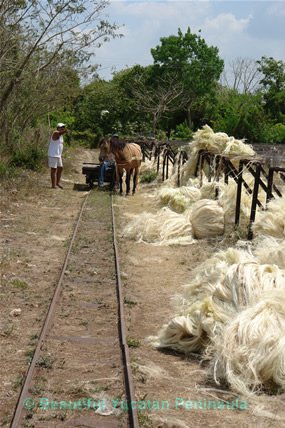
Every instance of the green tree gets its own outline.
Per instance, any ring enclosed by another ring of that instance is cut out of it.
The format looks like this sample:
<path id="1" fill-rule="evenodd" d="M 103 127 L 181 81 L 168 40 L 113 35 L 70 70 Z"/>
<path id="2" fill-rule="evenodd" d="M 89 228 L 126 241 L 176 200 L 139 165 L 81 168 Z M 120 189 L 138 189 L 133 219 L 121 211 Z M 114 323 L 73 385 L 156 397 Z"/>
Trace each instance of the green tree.
<path id="1" fill-rule="evenodd" d="M 88 129 L 95 133 L 108 134 L 116 131 L 127 134 L 132 133 L 138 133 L 143 130 L 147 117 L 141 110 L 136 107 L 138 102 L 135 98 L 133 93 L 135 77 L 141 67 L 133 67 L 135 68 L 126 69 L 116 73 L 111 81 L 106 81 L 98 79 L 86 86 L 83 90 L 75 105 L 76 123 L 76 128 L 80 130 Z"/>
<path id="2" fill-rule="evenodd" d="M 134 111 L 135 111 L 139 114 L 141 118 L 145 116 L 148 117 L 152 124 L 152 131 L 155 135 L 157 128 L 157 126 L 162 117 L 166 115 L 169 112 L 174 112 L 182 105 L 183 85 L 172 73 L 165 73 L 158 76 L 154 71 L 154 66 L 142 67 L 136 66 L 128 76 L 126 86 L 128 89 L 128 93 L 131 98 L 131 105 Z"/>
<path id="3" fill-rule="evenodd" d="M 188 126 L 192 128 L 192 107 L 196 100 L 212 91 L 222 72 L 224 64 L 223 60 L 219 58 L 218 47 L 208 46 L 200 34 L 193 34 L 189 27 L 184 35 L 179 27 L 177 36 L 173 35 L 166 37 L 160 39 L 161 44 L 152 49 L 151 52 L 154 60 L 155 72 L 160 75 L 167 73 L 175 76 L 176 80 L 183 83 L 184 89 L 183 96 L 185 100 L 184 102 L 187 113 Z"/>
<path id="4" fill-rule="evenodd" d="M 215 99 L 215 105 L 211 110 L 212 125 L 215 131 L 221 131 L 234 136 L 237 138 L 245 138 L 251 142 L 261 142 L 264 127 L 266 123 L 266 116 L 263 109 L 261 100 L 262 100 L 260 93 L 255 94 L 245 93 L 241 94 L 235 90 L 223 87 L 220 87 Z"/>
<path id="5" fill-rule="evenodd" d="M 88 2 L 81 0 L 18 0 L 2 0 L 0 4 L 0 119 L 1 139 L 5 148 L 15 133 L 19 133 L 28 126 L 34 126 L 43 113 L 51 113 L 59 109 L 66 109 L 78 94 L 79 90 L 79 74 L 94 69 L 85 66 L 86 62 L 102 43 L 117 35 L 118 26 L 102 19 L 102 15 L 108 4 L 108 0 L 92 0 Z"/>
<path id="6" fill-rule="evenodd" d="M 4 28 L 3 33 L 7 34 L 5 42 L 1 44 L 2 52 L 1 61 L 6 73 L 9 77 L 1 89 L 0 100 L 0 113 L 2 113 L 14 89 L 21 79 L 23 74 L 32 64 L 32 59 L 37 58 L 37 68 L 32 70 L 39 74 L 53 63 L 54 64 L 60 59 L 63 52 L 69 52 L 73 57 L 74 65 L 80 65 L 91 56 L 90 47 L 100 46 L 102 40 L 106 40 L 109 36 L 114 37 L 117 26 L 101 19 L 101 15 L 108 3 L 104 0 L 85 2 L 81 0 L 48 0 L 40 1 L 28 0 L 24 2 L 16 2 L 16 8 L 13 1 L 5 0 L 1 2 L 0 13 L 0 20 Z M 10 41 L 16 52 L 13 56 L 15 61 L 11 61 L 11 54 L 8 62 L 5 57 L 11 50 L 7 37 L 11 33 L 10 29 L 17 30 Z M 13 13 L 11 18 L 11 8 Z"/>
<path id="7" fill-rule="evenodd" d="M 110 82 L 99 79 L 84 87 L 80 96 L 76 101 L 75 106 L 75 110 L 76 121 L 75 125 L 76 129 L 83 131 L 87 129 L 96 133 L 98 128 L 102 128 L 104 133 L 110 131 L 110 127 L 113 120 L 111 104 L 116 95 L 112 89 L 112 83 Z"/>
<path id="8" fill-rule="evenodd" d="M 264 103 L 264 107 L 266 111 L 274 121 L 276 123 L 284 121 L 285 107 L 285 62 L 280 60 L 276 60 L 271 57 L 262 57 L 260 61 L 258 61 L 259 69 L 263 76 L 260 81 L 262 88 Z"/>

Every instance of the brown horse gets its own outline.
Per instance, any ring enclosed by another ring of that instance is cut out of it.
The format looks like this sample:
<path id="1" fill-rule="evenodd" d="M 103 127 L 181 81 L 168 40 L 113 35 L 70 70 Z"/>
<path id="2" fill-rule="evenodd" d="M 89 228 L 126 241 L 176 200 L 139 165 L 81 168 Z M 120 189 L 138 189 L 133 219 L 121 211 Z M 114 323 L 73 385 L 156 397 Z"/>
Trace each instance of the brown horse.
<path id="1" fill-rule="evenodd" d="M 123 192 L 122 184 L 123 180 L 122 180 L 124 169 L 126 172 L 126 195 L 129 195 L 130 191 L 130 179 L 133 174 L 133 186 L 132 193 L 134 194 L 137 186 L 139 173 L 140 168 L 142 159 L 142 153 L 141 149 L 139 145 L 134 143 L 128 143 L 119 141 L 117 137 L 112 137 L 109 143 L 106 139 L 101 145 L 100 148 L 101 151 L 106 151 L 113 153 L 115 157 L 116 165 L 116 179 L 120 186 L 120 194 L 124 193 Z"/>

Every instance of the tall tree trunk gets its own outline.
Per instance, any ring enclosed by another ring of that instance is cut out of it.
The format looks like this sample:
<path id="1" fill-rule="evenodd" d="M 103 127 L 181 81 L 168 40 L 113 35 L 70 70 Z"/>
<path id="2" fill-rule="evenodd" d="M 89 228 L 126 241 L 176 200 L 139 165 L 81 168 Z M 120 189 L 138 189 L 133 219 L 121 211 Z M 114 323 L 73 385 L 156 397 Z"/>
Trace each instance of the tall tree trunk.
<path id="1" fill-rule="evenodd" d="M 153 120 L 152 129 L 154 136 L 155 136 L 157 124 L 158 118 L 157 112 L 154 112 L 153 115 Z"/>
<path id="2" fill-rule="evenodd" d="M 188 104 L 187 109 L 187 117 L 188 127 L 191 128 L 192 128 L 193 123 L 192 121 L 191 108 L 191 104 Z"/>

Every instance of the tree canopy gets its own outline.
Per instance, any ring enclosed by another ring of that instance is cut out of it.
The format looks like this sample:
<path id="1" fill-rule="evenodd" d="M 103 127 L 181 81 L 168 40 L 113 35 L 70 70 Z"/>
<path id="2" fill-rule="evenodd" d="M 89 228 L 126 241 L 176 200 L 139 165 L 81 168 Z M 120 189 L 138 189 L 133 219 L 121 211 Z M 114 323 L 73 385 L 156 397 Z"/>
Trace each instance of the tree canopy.
<path id="1" fill-rule="evenodd" d="M 111 38 L 120 37 L 118 26 L 101 18 L 109 0 L 91 0 L 87 3 L 83 0 L 2 0 L 0 4 L 0 152 L 8 151 L 19 160 L 17 151 L 21 151 L 27 142 L 32 141 L 31 131 L 49 120 L 56 121 L 58 116 L 69 124 L 80 139 L 80 133 L 93 141 L 97 137 L 117 131 L 124 134 L 165 135 L 172 137 L 184 135 L 186 139 L 198 128 L 207 122 L 217 131 L 223 131 L 240 138 L 246 138 L 252 142 L 285 142 L 285 62 L 269 57 L 262 57 L 258 62 L 247 58 L 238 58 L 231 63 L 231 75 L 224 73 L 224 61 L 220 57 L 218 47 L 208 45 L 199 31 L 196 35 L 188 28 L 184 34 L 179 27 L 177 34 L 161 38 L 159 44 L 151 49 L 153 63 L 145 67 L 138 65 L 114 73 L 110 81 L 101 80 L 96 73 L 96 66 L 91 66 L 89 60 L 99 47 Z M 93 80 L 83 87 L 81 78 L 93 75 Z M 26 130 L 29 136 L 25 137 Z"/>
<path id="2" fill-rule="evenodd" d="M 43 113 L 66 107 L 79 91 L 79 75 L 86 70 L 85 64 L 97 48 L 111 37 L 116 37 L 118 28 L 116 24 L 112 24 L 102 19 L 103 12 L 108 4 L 108 0 L 91 0 L 87 3 L 83 0 L 2 0 L 0 6 L 0 106 L 2 137 L 9 141 L 11 128 L 22 128 L 31 124 Z"/>
<path id="3" fill-rule="evenodd" d="M 265 103 L 265 107 L 269 115 L 279 121 L 284 121 L 285 107 L 285 62 L 280 60 L 276 60 L 271 57 L 262 57 L 258 62 L 260 72 L 262 73 L 262 77 L 260 83 L 262 86 L 262 90 Z"/>
<path id="4" fill-rule="evenodd" d="M 197 98 L 202 97 L 212 91 L 220 76 L 223 70 L 224 64 L 223 60 L 219 57 L 218 48 L 213 46 L 208 46 L 204 38 L 199 34 L 192 33 L 189 27 L 184 35 L 182 30 L 178 28 L 178 35 L 172 35 L 168 37 L 164 37 L 160 39 L 161 44 L 150 50 L 154 60 L 154 71 L 159 75 L 167 73 L 175 77 L 177 81 L 183 82 L 184 90 L 184 102 L 187 112 L 188 125 L 192 127 L 191 109 L 194 102 Z"/>

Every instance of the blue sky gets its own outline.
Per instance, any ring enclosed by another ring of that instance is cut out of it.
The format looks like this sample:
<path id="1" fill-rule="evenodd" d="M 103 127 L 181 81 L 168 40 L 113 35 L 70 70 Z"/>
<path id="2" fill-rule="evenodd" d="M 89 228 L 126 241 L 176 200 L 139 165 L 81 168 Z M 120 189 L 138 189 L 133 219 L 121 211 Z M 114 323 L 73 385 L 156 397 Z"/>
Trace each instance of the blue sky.
<path id="1" fill-rule="evenodd" d="M 247 1 L 243 0 L 235 1 L 202 0 L 198 1 L 129 1 L 111 0 L 110 4 L 106 10 L 108 21 L 123 25 L 120 31 L 126 36 L 120 39 L 112 40 L 96 51 L 95 62 L 101 64 L 99 75 L 105 79 L 111 79 L 113 70 L 118 71 L 128 66 L 139 64 L 144 66 L 152 63 L 150 49 L 159 44 L 160 38 L 177 33 L 179 26 L 184 33 L 189 25 L 192 32 L 196 33 L 201 29 L 201 35 L 209 45 L 218 47 L 220 55 L 224 60 L 226 65 L 237 58 L 244 58 L 259 59 L 263 56 L 271 56 L 278 60 L 285 60 L 285 1 Z"/>

